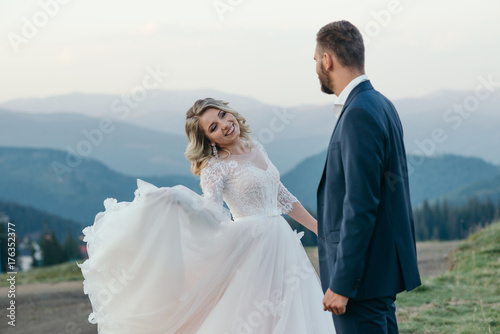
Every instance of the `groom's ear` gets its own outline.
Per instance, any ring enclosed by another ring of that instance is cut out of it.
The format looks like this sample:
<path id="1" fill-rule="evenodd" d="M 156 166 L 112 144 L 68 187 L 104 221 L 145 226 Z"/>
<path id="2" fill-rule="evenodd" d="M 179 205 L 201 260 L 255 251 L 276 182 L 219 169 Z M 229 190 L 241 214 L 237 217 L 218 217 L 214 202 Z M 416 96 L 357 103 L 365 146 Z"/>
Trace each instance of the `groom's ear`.
<path id="1" fill-rule="evenodd" d="M 324 69 L 328 71 L 332 71 L 334 67 L 334 57 L 328 52 L 323 52 L 322 60 Z"/>

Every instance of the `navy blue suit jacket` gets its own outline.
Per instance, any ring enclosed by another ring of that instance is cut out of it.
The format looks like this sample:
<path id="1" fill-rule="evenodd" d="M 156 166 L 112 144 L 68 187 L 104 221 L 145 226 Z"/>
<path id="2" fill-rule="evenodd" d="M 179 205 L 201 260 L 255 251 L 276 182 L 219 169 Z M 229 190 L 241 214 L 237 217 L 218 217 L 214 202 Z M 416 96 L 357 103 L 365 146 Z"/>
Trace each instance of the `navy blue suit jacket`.
<path id="1" fill-rule="evenodd" d="M 324 171 L 317 192 L 318 234 L 318 246 L 321 280 L 324 293 L 329 288 L 335 293 L 358 300 L 395 295 L 401 291 L 413 289 L 421 284 L 417 262 L 414 227 L 409 189 L 406 156 L 401 122 L 394 106 L 388 99 L 374 89 L 369 81 L 364 81 L 353 89 L 347 99 L 341 115 L 330 139 Z"/>

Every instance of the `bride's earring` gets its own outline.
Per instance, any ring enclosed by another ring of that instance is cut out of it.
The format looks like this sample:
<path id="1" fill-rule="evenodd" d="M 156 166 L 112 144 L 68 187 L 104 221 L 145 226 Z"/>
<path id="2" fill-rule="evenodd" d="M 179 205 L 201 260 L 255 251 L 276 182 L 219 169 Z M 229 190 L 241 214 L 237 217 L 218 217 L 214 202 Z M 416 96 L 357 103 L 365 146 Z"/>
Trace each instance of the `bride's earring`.
<path id="1" fill-rule="evenodd" d="M 218 158 L 218 154 L 217 152 L 216 145 L 214 144 L 212 144 L 212 148 L 213 154 L 215 157 L 216 158 Z"/>

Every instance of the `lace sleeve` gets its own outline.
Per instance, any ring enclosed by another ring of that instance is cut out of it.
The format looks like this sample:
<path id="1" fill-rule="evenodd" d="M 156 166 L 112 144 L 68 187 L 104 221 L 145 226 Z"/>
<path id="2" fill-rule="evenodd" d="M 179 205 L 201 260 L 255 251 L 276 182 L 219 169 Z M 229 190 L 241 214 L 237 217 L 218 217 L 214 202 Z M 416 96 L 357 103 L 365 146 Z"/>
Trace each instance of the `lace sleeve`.
<path id="1" fill-rule="evenodd" d="M 281 181 L 280 181 L 278 189 L 278 205 L 281 210 L 283 214 L 286 214 L 292 210 L 293 204 L 293 203 L 298 202 L 299 202 L 297 198 L 288 191 Z"/>
<path id="2" fill-rule="evenodd" d="M 203 191 L 204 197 L 209 199 L 213 201 L 223 207 L 223 190 L 225 177 L 227 173 L 224 163 L 217 161 L 211 161 L 201 170 L 200 177 L 200 184 Z"/>

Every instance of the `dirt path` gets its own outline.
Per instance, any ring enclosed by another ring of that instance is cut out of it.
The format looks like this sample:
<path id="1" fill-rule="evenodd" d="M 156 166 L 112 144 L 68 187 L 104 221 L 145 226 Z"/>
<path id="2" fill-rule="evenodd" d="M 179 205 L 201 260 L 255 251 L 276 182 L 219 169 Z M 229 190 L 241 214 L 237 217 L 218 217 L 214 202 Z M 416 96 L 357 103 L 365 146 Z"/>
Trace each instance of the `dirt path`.
<path id="1" fill-rule="evenodd" d="M 447 241 L 445 242 L 421 242 L 417 243 L 417 251 L 418 263 L 421 276 L 429 276 L 434 277 L 449 270 L 448 257 L 450 252 L 457 248 L 461 241 Z"/>
<path id="2" fill-rule="evenodd" d="M 9 320 L 6 316 L 6 310 L 9 299 L 7 298 L 8 288 L 4 287 L 0 288 L 0 306 L 2 311 L 0 313 L 0 333 L 5 334 L 81 334 L 93 334 L 97 333 L 97 326 L 89 323 L 87 319 L 91 311 L 91 306 L 87 296 L 83 294 L 83 288 L 82 281 L 69 281 L 71 282 L 48 283 L 44 283 L 20 285 L 16 287 L 16 296 L 15 300 L 16 310 L 15 328 L 7 324 Z"/>
<path id="3" fill-rule="evenodd" d="M 435 277 L 444 272 L 448 271 L 448 254 L 458 246 L 462 241 L 443 241 L 435 242 L 431 241 L 429 242 L 421 242 L 417 243 L 417 250 L 418 264 L 421 276 L 428 276 Z M 318 255 L 317 250 L 311 248 L 308 252 L 308 255 L 317 272 L 319 272 Z"/>
<path id="4" fill-rule="evenodd" d="M 7 297 L 8 287 L 0 287 L 0 334 L 32 334 L 36 333 L 45 334 L 97 334 L 97 327 L 86 320 L 91 312 L 91 306 L 87 296 L 83 294 L 82 281 L 72 281 L 68 282 L 29 284 L 16 286 L 16 327 L 7 325 L 6 308 L 9 301 Z M 448 270 L 447 256 L 460 242 L 452 241 L 450 242 L 429 242 L 419 243 L 417 247 L 419 262 L 419 266 L 422 276 L 435 276 Z M 312 251 L 309 256 L 317 270 L 317 252 Z"/>

